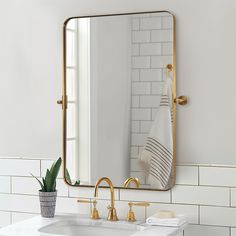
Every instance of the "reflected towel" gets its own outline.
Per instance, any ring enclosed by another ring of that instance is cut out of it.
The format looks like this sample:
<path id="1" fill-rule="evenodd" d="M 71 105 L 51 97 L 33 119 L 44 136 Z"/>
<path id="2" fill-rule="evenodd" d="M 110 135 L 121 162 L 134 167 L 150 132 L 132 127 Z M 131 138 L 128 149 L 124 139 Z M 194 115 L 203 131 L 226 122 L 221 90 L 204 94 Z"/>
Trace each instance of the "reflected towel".
<path id="1" fill-rule="evenodd" d="M 185 216 L 183 215 L 178 215 L 174 218 L 159 218 L 158 219 L 157 214 L 156 214 L 152 216 L 148 218 L 147 217 L 146 223 L 149 225 L 163 226 L 178 227 L 182 225 L 187 223 L 187 220 Z"/>
<path id="2" fill-rule="evenodd" d="M 148 183 L 154 188 L 166 189 L 170 187 L 172 174 L 173 154 L 173 140 L 172 125 L 173 119 L 172 115 L 173 113 L 172 90 L 172 80 L 168 77 L 164 83 L 163 90 L 160 102 L 160 107 L 159 107 L 153 124 L 149 134 L 147 138 L 146 143 L 144 147 L 144 151 L 140 155 L 140 160 L 145 170 L 146 174 L 148 178 Z"/>

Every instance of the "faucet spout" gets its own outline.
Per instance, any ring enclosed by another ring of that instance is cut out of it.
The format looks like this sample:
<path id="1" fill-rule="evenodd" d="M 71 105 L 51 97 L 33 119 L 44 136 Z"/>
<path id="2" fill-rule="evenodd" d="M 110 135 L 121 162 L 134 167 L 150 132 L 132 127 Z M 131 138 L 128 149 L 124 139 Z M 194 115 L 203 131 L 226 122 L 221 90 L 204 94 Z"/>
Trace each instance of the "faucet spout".
<path id="1" fill-rule="evenodd" d="M 99 179 L 96 184 L 94 190 L 94 197 L 98 197 L 98 189 L 100 185 L 103 181 L 107 182 L 108 186 L 109 185 L 111 197 L 111 206 L 107 209 L 109 210 L 108 214 L 108 218 L 107 219 L 111 221 L 117 221 L 118 219 L 116 212 L 116 210 L 114 206 L 115 205 L 114 194 L 114 187 L 111 180 L 110 179 L 106 177 L 103 177 Z"/>
<path id="2" fill-rule="evenodd" d="M 131 182 L 133 182 L 135 184 L 136 188 L 139 188 L 140 184 L 139 180 L 137 178 L 131 177 L 127 179 L 126 180 L 124 183 L 124 188 L 128 188 Z"/>

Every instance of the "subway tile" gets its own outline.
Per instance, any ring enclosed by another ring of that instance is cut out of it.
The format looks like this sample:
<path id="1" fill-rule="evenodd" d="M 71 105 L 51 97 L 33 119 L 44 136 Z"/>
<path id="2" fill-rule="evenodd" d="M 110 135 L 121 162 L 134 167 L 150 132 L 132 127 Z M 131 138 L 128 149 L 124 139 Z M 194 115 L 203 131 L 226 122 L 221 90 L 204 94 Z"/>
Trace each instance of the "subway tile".
<path id="1" fill-rule="evenodd" d="M 12 224 L 13 224 L 29 219 L 34 217 L 38 215 L 38 214 L 23 213 L 17 212 L 12 212 Z"/>
<path id="2" fill-rule="evenodd" d="M 150 42 L 150 31 L 133 31 L 132 35 L 132 39 L 133 43 L 143 43 Z"/>
<path id="3" fill-rule="evenodd" d="M 173 63 L 173 59 L 172 56 L 152 56 L 151 59 L 151 68 L 165 68 L 167 64 L 171 64 Z"/>
<path id="4" fill-rule="evenodd" d="M 148 56 L 134 56 L 136 57 L 132 57 L 132 68 L 136 69 L 139 68 L 150 68 L 150 57 Z"/>
<path id="5" fill-rule="evenodd" d="M 0 227 L 4 227 L 11 224 L 11 213 L 9 212 L 1 212 L 0 210 Z"/>
<path id="6" fill-rule="evenodd" d="M 165 55 L 173 55 L 173 44 L 171 43 L 163 43 L 162 46 L 162 54 Z"/>
<path id="7" fill-rule="evenodd" d="M 151 191 L 145 190 L 147 191 L 135 190 L 125 190 L 121 189 L 120 192 L 120 200 L 129 201 L 146 201 L 151 202 L 166 203 L 170 203 L 170 191 Z"/>
<path id="8" fill-rule="evenodd" d="M 157 95 L 161 95 L 162 94 L 163 86 L 163 82 L 152 82 L 151 90 L 151 94 Z"/>
<path id="9" fill-rule="evenodd" d="M 198 185 L 198 167 L 196 166 L 176 166 L 176 184 L 191 185 Z"/>
<path id="10" fill-rule="evenodd" d="M 134 69 L 131 71 L 131 75 L 132 81 L 139 81 L 139 69 Z"/>
<path id="11" fill-rule="evenodd" d="M 160 69 L 144 69 L 140 70 L 140 81 L 162 81 L 162 70 Z"/>
<path id="12" fill-rule="evenodd" d="M 140 129 L 141 127 L 141 132 L 144 133 L 149 133 L 151 129 L 153 122 L 151 121 L 141 121 L 141 125 Z"/>
<path id="13" fill-rule="evenodd" d="M 230 197 L 229 194 L 229 190 L 228 188 L 218 187 L 214 187 L 194 186 L 185 186 L 175 185 L 175 186 L 172 190 L 172 202 L 175 203 L 195 204 L 210 205 L 225 206 L 229 206 L 229 201 Z"/>
<path id="14" fill-rule="evenodd" d="M 140 148 L 131 146 L 131 157 L 133 158 L 137 158 L 139 153 L 139 149 Z"/>
<path id="15" fill-rule="evenodd" d="M 219 226 L 223 226 L 236 227 L 236 208 L 222 207 L 201 206 L 200 206 L 200 224 L 211 225 Z"/>
<path id="16" fill-rule="evenodd" d="M 17 194 L 23 194 L 38 195 L 38 190 L 39 192 L 40 187 L 38 183 L 34 178 L 24 177 L 12 177 L 12 193 Z M 58 196 L 68 196 L 68 187 L 65 183 L 63 179 L 57 179 L 57 184 Z"/>
<path id="17" fill-rule="evenodd" d="M 90 212 L 90 204 L 83 203 L 79 203 L 78 204 L 77 199 L 73 198 L 69 198 L 59 197 L 57 199 L 56 209 L 56 213 L 68 213 L 83 214 L 87 214 L 87 216 Z"/>
<path id="18" fill-rule="evenodd" d="M 165 204 L 155 203 L 151 203 L 149 208 L 148 209 L 147 213 L 148 217 L 158 212 L 159 211 L 166 211 L 164 210 L 170 211 L 174 211 L 176 215 L 185 215 L 187 218 L 188 223 L 196 224 L 200 223 L 198 221 L 199 217 L 198 210 L 198 206 L 194 205 L 189 205 L 171 204 Z"/>
<path id="19" fill-rule="evenodd" d="M 131 131 L 132 133 L 136 133 L 140 132 L 140 124 L 139 123 L 141 122 L 137 121 L 132 121 L 131 124 Z"/>
<path id="20" fill-rule="evenodd" d="M 22 212 L 35 213 L 39 213 L 39 197 L 37 196 L 22 195 L 12 194 L 0 194 L 0 210 L 3 211 L 13 211 Z"/>
<path id="21" fill-rule="evenodd" d="M 6 176 L 0 176 L 0 193 L 10 193 L 11 189 L 11 182 L 10 177 Z"/>
<path id="22" fill-rule="evenodd" d="M 45 176 L 46 174 L 47 169 L 50 169 L 51 166 L 55 160 L 41 160 L 41 176 Z M 62 166 L 61 166 L 58 176 L 58 178 L 63 178 L 63 175 Z"/>
<path id="23" fill-rule="evenodd" d="M 162 25 L 162 21 L 161 17 L 154 17 L 150 18 L 144 18 L 140 20 L 140 29 L 142 30 L 146 30 L 161 29 Z"/>
<path id="24" fill-rule="evenodd" d="M 231 235 L 229 236 L 236 236 L 236 228 L 231 228 Z"/>
<path id="25" fill-rule="evenodd" d="M 93 198 L 94 196 L 94 189 L 93 187 L 87 188 L 89 187 L 83 187 L 77 188 L 79 187 L 69 187 L 69 196 L 75 198 Z M 110 190 L 108 189 L 99 189 L 99 194 L 98 198 L 101 199 L 110 199 Z M 115 190 L 115 198 L 118 199 L 119 195 L 119 194 L 118 190 Z"/>
<path id="26" fill-rule="evenodd" d="M 231 194 L 231 206 L 236 207 L 236 188 L 231 188 L 231 192 L 230 190 Z"/>
<path id="27" fill-rule="evenodd" d="M 151 42 L 172 42 L 173 40 L 173 30 L 155 30 L 151 31 Z"/>
<path id="28" fill-rule="evenodd" d="M 132 96 L 132 102 L 131 100 L 132 106 L 132 108 L 135 108 L 139 107 L 139 96 Z"/>
<path id="29" fill-rule="evenodd" d="M 150 108 L 157 107 L 155 108 L 159 107 L 160 101 L 160 96 L 156 95 L 151 95 L 153 96 L 141 96 L 140 99 L 140 107 L 145 108 Z"/>
<path id="30" fill-rule="evenodd" d="M 132 120 L 150 120 L 151 118 L 151 109 L 148 109 L 144 108 L 146 109 L 138 108 L 137 109 L 135 108 L 133 109 L 132 110 Z"/>
<path id="31" fill-rule="evenodd" d="M 145 142 L 147 137 L 147 134 L 132 134 L 131 137 L 131 145 L 137 146 L 141 146 L 144 145 Z"/>
<path id="32" fill-rule="evenodd" d="M 223 186 L 236 187 L 236 180 L 235 182 L 236 176 L 236 168 L 212 167 L 206 167 L 200 166 L 199 169 L 200 185 L 219 186 Z"/>
<path id="33" fill-rule="evenodd" d="M 132 19 L 132 30 L 139 30 L 139 18 L 135 18 L 137 19 Z"/>
<path id="34" fill-rule="evenodd" d="M 172 16 L 168 16 L 166 17 L 162 17 L 162 28 L 165 29 L 172 29 L 173 27 L 173 17 Z"/>
<path id="35" fill-rule="evenodd" d="M 184 231 L 184 236 L 200 236 L 198 235 L 205 236 L 230 236 L 230 229 L 226 227 L 219 227 L 211 226 L 193 225 L 188 225 Z"/>
<path id="36" fill-rule="evenodd" d="M 133 82 L 132 85 L 132 94 L 135 95 L 146 95 L 151 93 L 151 84 L 148 82 Z"/>
<path id="37" fill-rule="evenodd" d="M 30 176 L 30 173 L 32 173 L 37 176 L 40 176 L 40 161 L 38 160 L 17 159 L 16 159 L 0 159 L 0 175 L 5 176 L 3 175 L 12 176 Z"/>
<path id="38" fill-rule="evenodd" d="M 139 55 L 139 44 L 132 44 L 132 55 L 135 56 Z"/>
<path id="39" fill-rule="evenodd" d="M 149 55 L 161 55 L 162 51 L 162 45 L 159 43 L 150 43 L 146 44 L 140 44 L 140 55 L 144 55 L 142 56 Z"/>

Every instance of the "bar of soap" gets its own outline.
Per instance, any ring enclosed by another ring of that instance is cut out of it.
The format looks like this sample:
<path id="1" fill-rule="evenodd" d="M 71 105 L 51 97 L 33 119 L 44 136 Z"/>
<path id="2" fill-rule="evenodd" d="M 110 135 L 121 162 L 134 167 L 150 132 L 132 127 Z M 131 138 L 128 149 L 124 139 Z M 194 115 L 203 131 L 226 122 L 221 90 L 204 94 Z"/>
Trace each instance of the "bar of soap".
<path id="1" fill-rule="evenodd" d="M 164 219 L 165 218 L 175 218 L 175 212 L 171 211 L 158 211 L 160 212 L 156 212 L 158 213 L 156 214 L 158 218 Z"/>

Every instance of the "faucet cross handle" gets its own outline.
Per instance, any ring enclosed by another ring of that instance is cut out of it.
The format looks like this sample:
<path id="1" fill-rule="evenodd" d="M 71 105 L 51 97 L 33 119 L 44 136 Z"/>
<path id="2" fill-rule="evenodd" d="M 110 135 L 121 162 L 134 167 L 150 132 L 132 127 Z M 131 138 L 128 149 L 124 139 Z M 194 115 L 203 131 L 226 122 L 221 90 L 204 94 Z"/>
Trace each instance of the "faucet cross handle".
<path id="1" fill-rule="evenodd" d="M 76 201 L 79 203 L 87 203 L 91 205 L 92 203 L 93 205 L 93 206 L 91 210 L 91 214 L 90 215 L 91 219 L 96 219 L 94 220 L 99 219 L 100 219 L 99 213 L 96 207 L 97 203 L 98 202 L 94 199 L 95 200 L 88 200 L 80 199 Z"/>
<path id="2" fill-rule="evenodd" d="M 150 203 L 146 202 L 130 202 L 128 203 L 129 209 L 129 211 L 127 215 L 127 221 L 131 222 L 135 222 L 136 220 L 134 212 L 132 209 L 133 206 L 140 206 L 145 207 L 145 219 L 146 217 L 146 209 L 149 205 L 150 207 Z"/>

